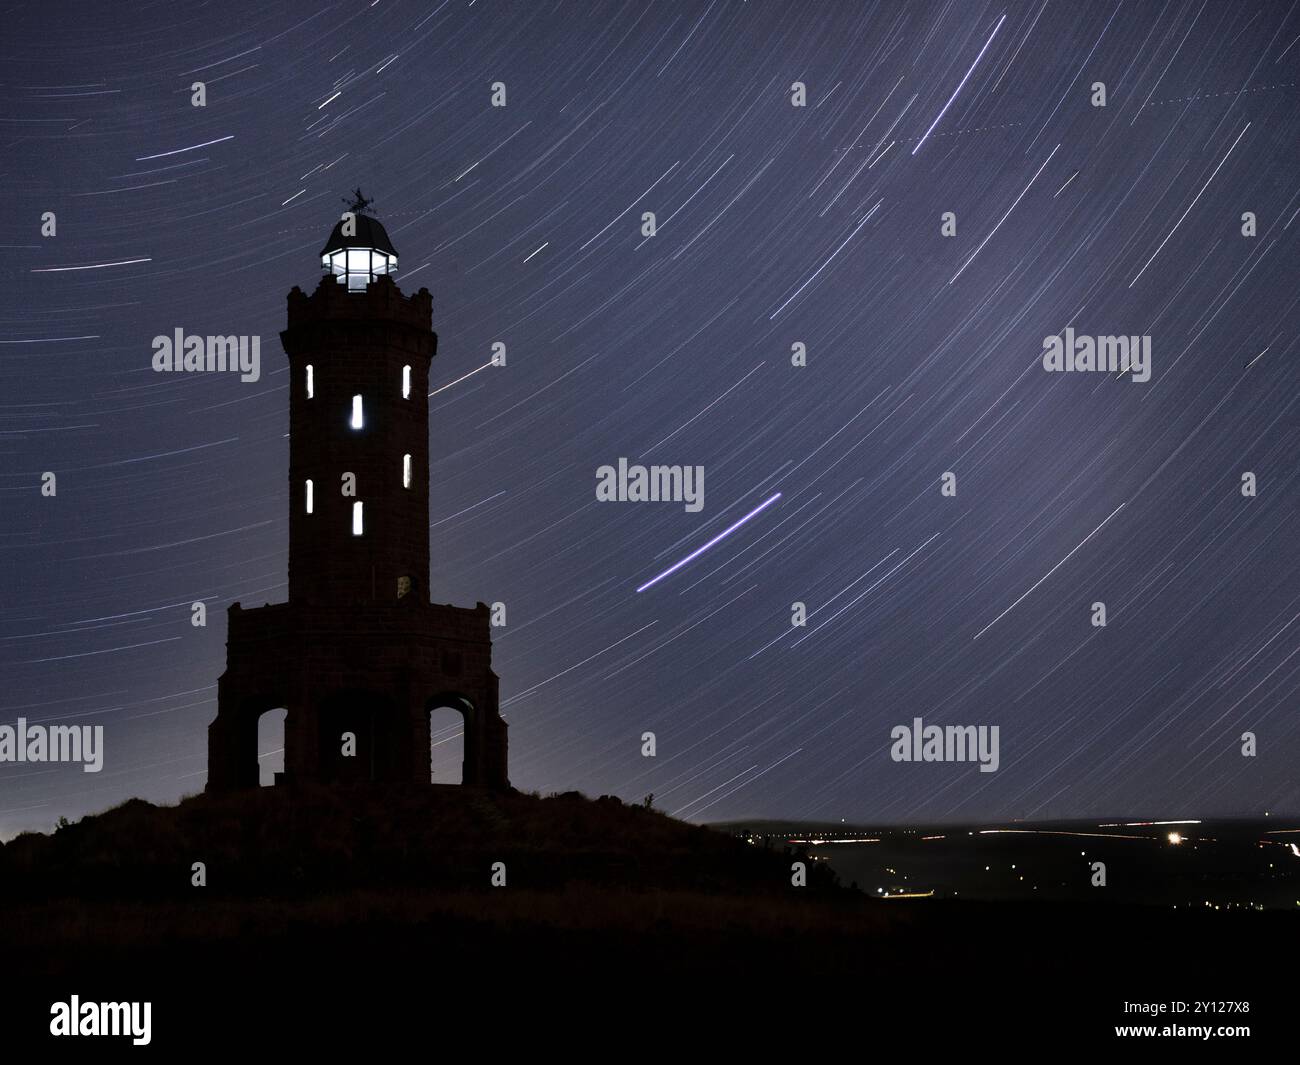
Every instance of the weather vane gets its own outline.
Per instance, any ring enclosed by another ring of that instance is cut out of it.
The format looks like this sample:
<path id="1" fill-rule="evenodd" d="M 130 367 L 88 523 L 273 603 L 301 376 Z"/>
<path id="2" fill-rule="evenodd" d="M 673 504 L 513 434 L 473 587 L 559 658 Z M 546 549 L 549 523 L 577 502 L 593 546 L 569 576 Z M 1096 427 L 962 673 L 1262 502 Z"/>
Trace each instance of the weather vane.
<path id="1" fill-rule="evenodd" d="M 374 203 L 373 199 L 368 199 L 364 197 L 359 187 L 354 192 L 353 199 L 350 201 L 346 198 L 342 201 L 349 204 L 349 211 L 355 214 L 359 214 L 364 213 L 369 206 Z"/>

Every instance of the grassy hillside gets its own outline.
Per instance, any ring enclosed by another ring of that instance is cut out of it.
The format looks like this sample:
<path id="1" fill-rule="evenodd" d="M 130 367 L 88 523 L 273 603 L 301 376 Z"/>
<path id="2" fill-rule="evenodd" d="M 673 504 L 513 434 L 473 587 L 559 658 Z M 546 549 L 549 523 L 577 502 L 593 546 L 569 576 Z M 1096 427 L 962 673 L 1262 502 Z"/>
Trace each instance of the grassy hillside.
<path id="1" fill-rule="evenodd" d="M 489 890 L 492 863 L 505 862 L 507 889 L 555 890 L 574 883 L 638 890 L 687 890 L 718 894 L 766 895 L 790 893 L 790 856 L 756 847 L 609 796 L 593 801 L 573 792 L 546 798 L 519 793 L 490 794 L 449 787 L 422 789 L 263 789 L 225 796 L 197 796 L 167 808 L 136 800 L 46 834 L 23 834 L 0 848 L 0 896 L 11 900 L 59 898 L 190 899 L 199 894 L 224 897 L 309 896 L 341 890 L 414 888 L 443 891 Z M 809 870 L 808 890 L 832 891 L 833 874 L 822 865 Z M 194 862 L 206 865 L 207 888 L 191 886 Z"/>

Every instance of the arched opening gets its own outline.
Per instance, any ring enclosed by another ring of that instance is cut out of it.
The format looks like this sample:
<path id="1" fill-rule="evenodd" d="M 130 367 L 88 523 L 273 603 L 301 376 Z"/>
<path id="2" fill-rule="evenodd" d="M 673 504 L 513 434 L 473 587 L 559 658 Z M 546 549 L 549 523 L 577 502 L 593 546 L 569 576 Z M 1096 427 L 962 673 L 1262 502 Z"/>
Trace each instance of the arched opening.
<path id="1" fill-rule="evenodd" d="M 284 773 L 284 748 L 287 711 L 284 707 L 263 711 L 257 718 L 257 739 L 258 781 L 260 786 L 275 786 L 278 775 Z"/>
<path id="2" fill-rule="evenodd" d="M 465 717 L 462 711 L 449 705 L 440 705 L 429 710 L 430 738 L 430 760 L 431 782 L 435 784 L 462 784 L 464 779 L 464 749 Z"/>
<path id="3" fill-rule="evenodd" d="M 209 789 L 224 791 L 256 788 L 262 783 L 274 782 L 274 774 L 284 770 L 284 736 L 287 725 L 284 694 L 251 693 L 239 683 L 240 679 L 223 675 L 218 684 L 218 716 L 209 726 Z"/>

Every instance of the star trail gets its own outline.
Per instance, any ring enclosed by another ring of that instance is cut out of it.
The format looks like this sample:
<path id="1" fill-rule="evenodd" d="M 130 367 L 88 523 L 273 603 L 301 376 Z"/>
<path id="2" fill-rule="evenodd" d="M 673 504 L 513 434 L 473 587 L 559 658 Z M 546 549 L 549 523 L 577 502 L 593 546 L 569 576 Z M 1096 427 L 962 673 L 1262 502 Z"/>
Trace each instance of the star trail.
<path id="1" fill-rule="evenodd" d="M 439 343 L 430 378 L 432 600 L 508 606 L 493 645 L 516 788 L 655 798 L 680 816 L 875 819 L 1224 816 L 1300 807 L 1299 294 L 1300 6 L 1296 2 L 1186 3 L 508 3 L 498 2 L 161 5 L 125 0 L 114 5 L 18 3 L 5 12 L 0 167 L 6 192 L 0 354 L 0 724 L 103 726 L 103 768 L 0 763 L 0 838 L 137 797 L 169 802 L 202 789 L 229 605 L 285 601 L 288 532 L 288 371 L 279 343 L 289 289 L 316 287 L 320 246 L 358 185 L 399 251 L 398 287 L 430 290 Z M 890 728 L 913 721 L 999 727 L 998 771 L 890 760 Z M 597 502 L 595 470 L 620 460 L 705 468 L 707 504 Z M 261 338 L 261 375 L 153 372 L 150 339 L 175 332 Z M 1044 340 L 1070 330 L 1099 340 L 1150 337 L 1152 374 L 1044 372 Z M 271 727 L 260 738 L 264 773 L 279 767 L 280 743 Z"/>

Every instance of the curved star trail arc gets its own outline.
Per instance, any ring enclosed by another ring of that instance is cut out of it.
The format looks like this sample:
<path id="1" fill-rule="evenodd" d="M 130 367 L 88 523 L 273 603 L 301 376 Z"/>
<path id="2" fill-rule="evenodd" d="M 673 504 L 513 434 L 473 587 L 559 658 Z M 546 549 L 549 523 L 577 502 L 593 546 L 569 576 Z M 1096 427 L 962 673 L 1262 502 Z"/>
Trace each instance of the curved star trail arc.
<path id="1" fill-rule="evenodd" d="M 165 803 L 200 788 L 230 605 L 284 601 L 287 551 L 287 367 L 277 342 L 289 290 L 317 285 L 321 244 L 354 187 L 364 188 L 400 253 L 398 285 L 431 291 L 438 352 L 429 377 L 431 600 L 504 605 L 509 622 L 493 634 L 516 787 L 656 798 L 684 816 L 871 819 L 1255 814 L 1300 807 L 1298 433 L 1300 58 L 1292 3 L 1059 3 L 593 4 L 576 21 L 537 3 L 335 4 L 310 13 L 244 0 L 186 10 L 127 0 L 112 5 L 20 5 L 6 13 L 0 137 L 8 209 L 0 324 L 0 720 L 104 722 L 107 763 L 99 775 L 0 764 L 0 838 L 140 796 Z M 890 727 L 914 719 L 1001 727 L 1002 768 L 972 777 L 965 765 L 904 774 L 888 757 Z M 596 501 L 594 471 L 620 458 L 706 469 L 705 507 Z M 261 336 L 262 376 L 153 373 L 150 340 L 180 328 L 193 335 Z M 1151 336 L 1153 375 L 1044 372 L 1042 341 L 1067 331 L 1095 337 Z M 267 714 L 259 748 L 264 777 L 281 767 L 281 740 Z M 441 774 L 455 745 L 442 733 L 432 757 Z M 1239 755 L 1243 732 L 1259 733 L 1258 757 Z M 641 757 L 642 732 L 657 733 L 658 757 Z"/>

